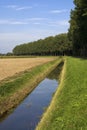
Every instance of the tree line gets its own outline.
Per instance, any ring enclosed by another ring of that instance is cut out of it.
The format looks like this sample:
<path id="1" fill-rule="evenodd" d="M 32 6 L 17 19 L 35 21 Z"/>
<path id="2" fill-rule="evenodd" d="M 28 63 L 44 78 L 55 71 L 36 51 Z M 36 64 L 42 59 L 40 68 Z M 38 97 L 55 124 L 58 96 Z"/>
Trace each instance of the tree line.
<path id="1" fill-rule="evenodd" d="M 72 51 L 72 45 L 68 38 L 67 34 L 58 34 L 60 35 L 52 36 L 48 37 L 44 39 L 40 39 L 36 41 L 24 44 L 19 45 L 14 48 L 13 50 L 13 54 L 16 55 L 71 55 Z"/>
<path id="2" fill-rule="evenodd" d="M 41 39 L 37 41 L 31 42 L 29 43 L 16 46 L 13 50 L 13 54 L 16 55 L 66 55 L 83 56 L 87 56 L 87 0 L 74 0 L 75 9 L 71 10 L 70 17 L 70 22 L 69 20 L 70 26 L 68 30 L 68 34 L 60 34 L 53 37 L 53 36 L 48 37 L 42 40 L 43 39 Z"/>
<path id="3" fill-rule="evenodd" d="M 69 38 L 69 39 L 72 43 L 73 49 L 73 55 L 80 56 L 87 56 L 87 0 L 74 0 L 74 4 L 75 6 L 74 10 L 71 10 L 70 21 L 70 26 L 68 34 Z"/>

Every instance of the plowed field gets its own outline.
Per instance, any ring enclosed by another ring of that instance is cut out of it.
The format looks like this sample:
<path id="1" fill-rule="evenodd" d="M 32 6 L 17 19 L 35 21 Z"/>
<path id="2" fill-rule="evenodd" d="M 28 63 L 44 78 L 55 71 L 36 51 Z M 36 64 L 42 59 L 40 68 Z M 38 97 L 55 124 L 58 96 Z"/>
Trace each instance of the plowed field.
<path id="1" fill-rule="evenodd" d="M 16 74 L 17 73 L 22 72 L 20 71 L 24 71 L 31 68 L 44 63 L 48 62 L 53 60 L 53 58 L 13 58 L 9 59 L 10 58 L 6 59 L 0 59 L 0 80 L 2 80 L 8 77 L 10 77 Z"/>

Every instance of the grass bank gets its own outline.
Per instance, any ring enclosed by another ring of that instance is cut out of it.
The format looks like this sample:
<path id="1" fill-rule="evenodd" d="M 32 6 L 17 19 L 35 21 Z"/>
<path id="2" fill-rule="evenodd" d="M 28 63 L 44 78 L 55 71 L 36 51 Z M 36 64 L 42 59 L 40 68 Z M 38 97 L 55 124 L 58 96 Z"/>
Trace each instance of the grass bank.
<path id="1" fill-rule="evenodd" d="M 31 69 L 32 70 L 25 71 L 17 76 L 10 79 L 6 81 L 3 81 L 0 85 L 0 116 L 1 116 L 5 113 L 6 113 L 12 108 L 19 104 L 20 101 L 24 99 L 23 98 L 33 90 L 42 79 L 44 79 L 47 74 L 51 72 L 50 71 L 54 69 L 62 60 L 63 59 L 58 58 L 60 59 L 57 59 L 53 61 L 46 63 L 42 65 L 40 65 L 36 67 Z"/>
<path id="2" fill-rule="evenodd" d="M 54 96 L 50 105 L 45 113 L 44 113 L 42 118 L 36 129 L 37 130 L 87 130 L 87 61 L 86 59 L 74 58 L 70 57 L 66 57 L 65 60 L 64 68 L 63 68 L 61 76 L 61 81 L 59 87 Z"/>

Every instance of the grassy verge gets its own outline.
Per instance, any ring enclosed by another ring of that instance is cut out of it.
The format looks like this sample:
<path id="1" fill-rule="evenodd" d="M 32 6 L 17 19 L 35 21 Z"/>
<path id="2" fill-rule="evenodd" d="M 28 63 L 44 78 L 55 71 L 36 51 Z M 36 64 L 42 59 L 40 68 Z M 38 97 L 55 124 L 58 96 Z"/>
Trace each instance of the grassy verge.
<path id="1" fill-rule="evenodd" d="M 87 60 L 78 58 L 66 57 L 65 60 L 66 58 L 65 62 L 64 67 L 62 71 L 61 77 L 61 81 L 58 89 L 55 94 L 51 103 L 46 112 L 44 113 L 42 118 L 36 129 L 37 130 L 87 130 Z"/>
<path id="2" fill-rule="evenodd" d="M 43 78 L 46 78 L 44 77 L 60 63 L 63 60 L 59 58 L 59 59 L 52 61 L 43 65 L 38 66 L 28 71 L 26 71 L 23 73 L 14 78 L 7 80 L 7 81 L 0 84 L 0 116 L 4 115 L 3 114 L 7 112 L 12 108 L 19 104 L 20 101 L 23 100 L 24 97 L 32 91 Z"/>

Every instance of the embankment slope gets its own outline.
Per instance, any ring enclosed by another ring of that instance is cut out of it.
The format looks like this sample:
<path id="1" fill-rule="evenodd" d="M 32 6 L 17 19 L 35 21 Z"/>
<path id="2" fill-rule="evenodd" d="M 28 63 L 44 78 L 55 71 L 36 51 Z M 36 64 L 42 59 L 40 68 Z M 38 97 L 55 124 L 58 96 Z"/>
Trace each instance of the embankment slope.
<path id="1" fill-rule="evenodd" d="M 86 59 L 67 57 L 65 57 L 65 62 L 64 67 L 62 71 L 61 77 L 61 81 L 59 87 L 54 96 L 50 105 L 45 113 L 44 113 L 42 118 L 36 129 L 37 130 L 87 130 L 87 61 Z"/>

